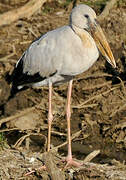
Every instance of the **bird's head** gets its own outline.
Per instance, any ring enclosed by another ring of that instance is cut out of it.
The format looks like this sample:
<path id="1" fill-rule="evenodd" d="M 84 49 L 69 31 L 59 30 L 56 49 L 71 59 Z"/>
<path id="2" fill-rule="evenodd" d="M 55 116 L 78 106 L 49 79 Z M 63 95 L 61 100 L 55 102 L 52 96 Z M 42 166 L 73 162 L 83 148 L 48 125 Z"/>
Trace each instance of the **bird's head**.
<path id="1" fill-rule="evenodd" d="M 99 24 L 97 19 L 95 11 L 90 7 L 86 5 L 82 4 L 80 5 L 79 5 L 74 8 L 73 9 L 70 16 L 70 24 L 76 26 L 78 28 L 83 29 L 89 32 L 92 36 L 95 41 L 96 44 L 99 50 L 109 63 L 115 68 L 116 68 L 116 65 L 115 60 L 109 45 L 103 32 L 102 29 Z"/>

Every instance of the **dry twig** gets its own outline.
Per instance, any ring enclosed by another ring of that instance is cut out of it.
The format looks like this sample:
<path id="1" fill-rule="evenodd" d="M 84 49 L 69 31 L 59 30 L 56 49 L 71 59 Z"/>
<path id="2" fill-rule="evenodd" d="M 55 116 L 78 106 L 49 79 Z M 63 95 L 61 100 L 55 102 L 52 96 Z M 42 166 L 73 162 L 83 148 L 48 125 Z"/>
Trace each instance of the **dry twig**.
<path id="1" fill-rule="evenodd" d="M 31 34 L 33 34 L 35 38 L 39 38 L 38 37 L 35 32 L 34 32 L 32 28 L 28 28 L 29 32 L 31 32 Z"/>
<path id="2" fill-rule="evenodd" d="M 116 77 L 120 80 L 121 83 L 124 96 L 125 98 L 126 96 L 126 89 L 124 83 L 120 77 Z"/>
<path id="3" fill-rule="evenodd" d="M 17 9 L 15 9 L 11 11 L 6 12 L 0 15 L 0 26 L 11 24 L 13 22 L 19 19 L 20 18 L 27 17 L 27 18 L 29 17 L 37 11 L 47 0 L 32 0 L 28 1 L 28 3 L 24 5 L 24 6 Z"/>
<path id="4" fill-rule="evenodd" d="M 89 102 L 95 99 L 102 97 L 102 96 L 107 94 L 112 91 L 120 87 L 118 84 L 117 86 L 112 88 L 107 91 L 101 93 L 90 98 L 84 102 L 78 105 L 74 106 L 71 107 L 75 108 L 84 108 L 84 105 Z"/>
<path id="5" fill-rule="evenodd" d="M 96 150 L 92 152 L 87 156 L 86 157 L 84 160 L 84 163 L 89 162 L 94 158 L 100 153 L 100 150 Z"/>
<path id="6" fill-rule="evenodd" d="M 0 128 L 2 124 L 10 121 L 22 116 L 30 112 L 31 111 L 32 111 L 36 108 L 34 107 L 30 108 L 28 108 L 20 112 L 19 112 L 15 115 L 9 116 L 11 117 L 4 118 L 0 120 Z"/>
<path id="7" fill-rule="evenodd" d="M 16 143 L 15 143 L 13 147 L 16 148 L 17 148 L 21 145 L 23 141 L 32 135 L 36 136 L 37 135 L 38 135 L 45 138 L 46 141 L 46 136 L 42 134 L 38 133 L 30 133 L 28 134 L 27 134 L 18 139 Z"/>
<path id="8" fill-rule="evenodd" d="M 105 86 L 107 86 L 113 82 L 110 81 L 108 82 L 106 82 L 102 84 L 98 84 L 91 86 L 83 88 L 81 89 L 85 91 L 86 90 L 91 90 L 97 88 L 101 88 Z"/>
<path id="9" fill-rule="evenodd" d="M 15 128 L 9 129 L 8 128 L 0 130 L 0 134 L 2 132 L 12 131 L 19 130 L 19 128 Z"/>
<path id="10" fill-rule="evenodd" d="M 109 77 L 113 77 L 112 76 L 111 74 L 103 73 L 97 73 L 95 74 L 91 74 L 86 76 L 82 76 L 75 79 L 78 80 L 80 80 L 92 78 L 94 79 L 97 78 Z"/>
<path id="11" fill-rule="evenodd" d="M 17 140 L 17 141 L 13 146 L 14 148 L 18 148 L 26 138 L 30 136 L 32 134 L 27 134 L 23 136 Z"/>
<path id="12" fill-rule="evenodd" d="M 119 108 L 118 108 L 111 113 L 110 117 L 112 117 L 117 113 L 121 111 L 126 108 L 126 103 L 123 105 Z"/>
<path id="13" fill-rule="evenodd" d="M 0 62 L 3 62 L 8 61 L 9 58 L 17 54 L 16 53 L 15 47 L 16 46 L 12 45 L 13 49 L 13 52 L 10 54 L 4 57 L 0 58 Z M 14 62 L 16 62 L 15 60 Z"/>
<path id="14" fill-rule="evenodd" d="M 108 1 L 106 6 L 105 7 L 103 11 L 98 18 L 100 22 L 101 21 L 107 16 L 108 16 L 109 12 L 117 2 L 117 0 L 112 0 Z"/>
<path id="15" fill-rule="evenodd" d="M 77 109 L 88 108 L 92 108 L 96 106 L 98 106 L 98 104 L 96 103 L 92 104 L 89 104 L 81 106 L 76 105 L 78 106 L 72 106 L 73 109 Z"/>
<path id="16" fill-rule="evenodd" d="M 79 137 L 82 131 L 81 130 L 77 132 L 72 135 L 71 140 L 75 139 L 75 138 Z M 53 150 L 58 149 L 66 145 L 67 145 L 68 141 L 67 141 L 63 143 L 62 144 L 57 146 L 52 149 L 52 150 L 55 149 Z"/>
<path id="17" fill-rule="evenodd" d="M 126 108 L 126 89 L 124 83 L 121 79 L 120 77 L 116 77 L 120 80 L 122 87 L 123 96 L 120 96 L 123 100 L 124 101 L 122 105 L 121 103 L 120 107 L 119 105 L 114 109 L 110 115 L 110 117 L 112 117 L 116 115 L 116 113 L 120 112 L 121 111 Z M 116 103 L 117 105 L 117 102 Z"/>

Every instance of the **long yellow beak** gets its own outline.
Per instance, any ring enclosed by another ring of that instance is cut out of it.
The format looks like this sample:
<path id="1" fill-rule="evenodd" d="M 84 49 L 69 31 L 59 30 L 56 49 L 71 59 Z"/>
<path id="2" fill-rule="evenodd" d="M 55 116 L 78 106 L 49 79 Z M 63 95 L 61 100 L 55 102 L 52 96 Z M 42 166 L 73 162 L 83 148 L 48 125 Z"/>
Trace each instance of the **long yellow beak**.
<path id="1" fill-rule="evenodd" d="M 115 68 L 116 68 L 116 65 L 114 57 L 109 45 L 103 32 L 102 29 L 98 23 L 95 27 L 96 28 L 92 28 L 91 32 L 94 39 L 98 48 L 102 54 L 111 65 Z"/>

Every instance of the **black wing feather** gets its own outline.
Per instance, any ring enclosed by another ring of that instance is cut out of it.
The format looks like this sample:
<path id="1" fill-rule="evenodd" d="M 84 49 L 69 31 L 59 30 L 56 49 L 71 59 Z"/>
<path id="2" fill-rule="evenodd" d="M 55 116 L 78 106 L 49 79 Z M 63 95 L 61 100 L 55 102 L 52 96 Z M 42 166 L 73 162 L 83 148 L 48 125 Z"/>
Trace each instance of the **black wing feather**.
<path id="1" fill-rule="evenodd" d="M 24 73 L 23 72 L 23 59 L 25 55 L 26 54 L 24 54 L 19 61 L 17 65 L 14 69 L 11 76 L 11 80 L 12 86 L 10 98 L 12 98 L 16 93 L 20 91 L 17 87 L 21 85 L 25 85 L 27 84 L 39 82 L 45 79 L 47 77 L 44 77 L 40 76 L 39 72 L 38 72 L 33 75 L 29 75 L 28 72 Z M 20 90 L 23 90 L 28 88 L 26 85 L 25 87 Z"/>
<path id="2" fill-rule="evenodd" d="M 39 72 L 38 72 L 33 75 L 29 75 L 28 72 L 24 73 L 23 72 L 23 60 L 24 54 L 23 56 L 18 63 L 17 67 L 15 67 L 14 71 L 12 73 L 12 85 L 18 87 L 16 86 L 23 85 L 31 83 L 35 83 L 43 80 L 47 77 L 44 77 L 40 76 Z"/>

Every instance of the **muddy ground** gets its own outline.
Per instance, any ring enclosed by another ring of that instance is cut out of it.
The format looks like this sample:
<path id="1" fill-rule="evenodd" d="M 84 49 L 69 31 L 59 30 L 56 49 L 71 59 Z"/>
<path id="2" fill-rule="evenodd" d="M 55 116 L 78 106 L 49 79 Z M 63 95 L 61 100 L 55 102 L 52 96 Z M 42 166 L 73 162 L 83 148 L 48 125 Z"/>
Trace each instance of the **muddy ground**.
<path id="1" fill-rule="evenodd" d="M 117 72 L 100 56 L 99 60 L 86 72 L 76 77 L 73 84 L 72 104 L 71 129 L 73 136 L 72 149 L 74 158 L 82 160 L 89 154 L 95 150 L 100 150 L 100 153 L 91 162 L 81 169 L 76 170 L 72 168 L 63 169 L 64 165 L 60 159 L 56 160 L 58 169 L 62 169 L 64 179 L 126 179 L 126 175 L 125 171 L 126 167 L 126 93 L 125 85 L 126 77 L 126 5 L 125 1 L 121 0 L 112 9 L 107 17 L 100 23 L 105 32 L 115 57 L 117 64 Z M 44 87 L 41 89 L 28 89 L 19 93 L 12 99 L 7 102 L 10 92 L 9 78 L 16 62 L 32 41 L 41 35 L 48 31 L 56 28 L 68 23 L 69 15 L 72 6 L 69 1 L 58 1 L 60 2 L 45 3 L 43 7 L 31 17 L 27 19 L 23 18 L 7 26 L 0 27 L 0 122 L 1 126 L 0 135 L 0 179 L 51 179 L 50 170 L 39 170 L 39 167 L 44 163 L 48 166 L 49 162 L 44 162 L 43 157 L 43 153 L 46 152 L 47 136 L 47 123 L 48 101 L 48 88 Z M 67 152 L 67 146 L 58 147 L 57 146 L 66 142 L 67 127 L 65 113 L 65 109 L 67 89 L 67 83 L 58 87 L 54 87 L 53 94 L 53 109 L 54 119 L 52 127 L 52 148 L 57 147 L 57 151 L 54 152 L 53 156 L 45 154 L 45 156 L 53 158 L 58 156 L 60 158 L 66 156 Z M 28 1 L 25 0 L 20 1 L 16 0 L 5 1 L 0 0 L 0 13 L 22 6 Z M 84 0 L 80 3 L 88 3 L 100 14 L 104 7 L 106 1 L 86 1 Z M 23 176 L 31 170 L 36 170 L 28 176 Z"/>

